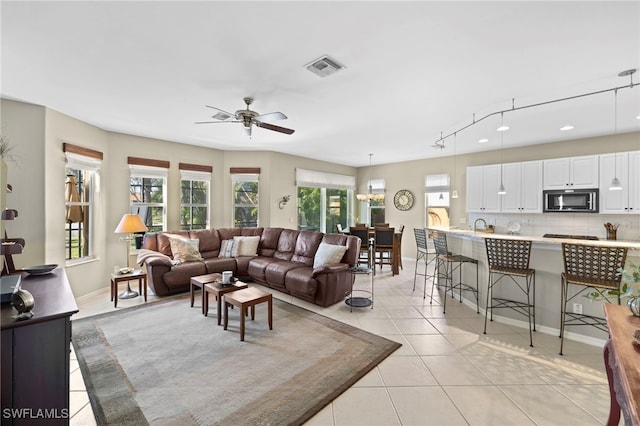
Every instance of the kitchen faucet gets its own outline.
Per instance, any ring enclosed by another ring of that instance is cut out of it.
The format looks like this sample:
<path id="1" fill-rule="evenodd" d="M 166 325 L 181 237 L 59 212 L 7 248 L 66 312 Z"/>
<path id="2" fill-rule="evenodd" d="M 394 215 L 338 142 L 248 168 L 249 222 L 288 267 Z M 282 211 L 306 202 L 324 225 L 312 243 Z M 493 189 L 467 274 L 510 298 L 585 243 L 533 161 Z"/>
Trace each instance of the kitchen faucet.
<path id="1" fill-rule="evenodd" d="M 476 232 L 477 230 L 477 224 L 478 222 L 482 222 L 484 225 L 485 230 L 487 228 L 487 224 L 484 218 L 478 218 L 474 220 L 473 227 L 473 231 Z"/>

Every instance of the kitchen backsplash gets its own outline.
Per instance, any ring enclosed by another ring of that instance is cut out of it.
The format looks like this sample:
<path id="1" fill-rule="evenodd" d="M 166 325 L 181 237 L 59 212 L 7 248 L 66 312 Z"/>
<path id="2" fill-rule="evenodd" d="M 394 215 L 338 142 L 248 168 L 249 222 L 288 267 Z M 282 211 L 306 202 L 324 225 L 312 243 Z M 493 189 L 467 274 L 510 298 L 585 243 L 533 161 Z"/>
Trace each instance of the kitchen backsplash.
<path id="1" fill-rule="evenodd" d="M 507 223 L 516 222 L 520 224 L 519 235 L 541 236 L 547 233 L 557 234 L 584 235 L 596 236 L 600 239 L 606 239 L 605 223 L 618 224 L 617 239 L 622 240 L 640 242 L 640 215 L 614 215 L 583 213 L 574 213 L 515 214 L 495 213 L 469 213 L 469 221 L 467 226 L 471 229 L 476 218 L 482 218 L 486 220 L 488 225 L 494 225 L 498 234 L 507 234 Z"/>

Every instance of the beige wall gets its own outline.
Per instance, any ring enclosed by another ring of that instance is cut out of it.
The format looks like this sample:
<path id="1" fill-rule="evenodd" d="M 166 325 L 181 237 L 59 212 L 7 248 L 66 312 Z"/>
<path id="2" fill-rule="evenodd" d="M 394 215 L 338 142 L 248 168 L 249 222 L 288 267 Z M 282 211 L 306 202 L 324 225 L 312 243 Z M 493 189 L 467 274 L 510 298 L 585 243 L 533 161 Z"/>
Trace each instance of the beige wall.
<path id="1" fill-rule="evenodd" d="M 19 210 L 19 220 L 6 225 L 9 236 L 24 237 L 27 243 L 23 254 L 15 257 L 16 267 L 23 267 L 46 263 L 64 264 L 64 161 L 62 143 L 67 142 L 104 152 L 94 240 L 98 260 L 66 268 L 75 296 L 84 295 L 108 285 L 108 277 L 114 266 L 124 264 L 125 250 L 114 230 L 123 213 L 128 212 L 128 192 L 129 170 L 126 157 L 131 156 L 170 161 L 168 185 L 168 205 L 179 205 L 180 191 L 178 162 L 209 165 L 213 167 L 211 195 L 211 227 L 227 227 L 232 225 L 230 167 L 260 167 L 260 226 L 297 227 L 295 172 L 296 167 L 326 172 L 357 176 L 359 190 L 364 191 L 369 178 L 384 178 L 386 182 L 386 220 L 395 226 L 406 225 L 402 251 L 405 257 L 415 257 L 415 245 L 412 228 L 425 226 L 424 175 L 442 173 L 440 158 L 426 159 L 368 167 L 356 168 L 273 152 L 251 151 L 223 151 L 106 131 L 44 107 L 1 99 L 1 131 L 14 142 L 17 162 L 8 164 L 8 182 L 14 186 L 14 192 L 6 197 L 6 207 Z M 601 137 L 504 150 L 504 162 L 508 162 L 610 152 L 614 150 L 614 136 Z M 451 200 L 451 215 L 453 224 L 467 218 L 465 206 L 466 166 L 496 163 L 496 151 L 455 156 L 456 182 L 460 198 Z M 393 196 L 399 189 L 410 189 L 416 196 L 415 206 L 405 213 L 393 207 Z M 617 151 L 640 150 L 640 132 L 615 136 Z M 179 209 L 170 207 L 167 217 L 167 229 L 179 229 Z M 443 169 L 453 175 L 454 157 L 443 157 Z M 284 195 L 292 195 L 291 201 L 280 210 L 277 203 Z"/>

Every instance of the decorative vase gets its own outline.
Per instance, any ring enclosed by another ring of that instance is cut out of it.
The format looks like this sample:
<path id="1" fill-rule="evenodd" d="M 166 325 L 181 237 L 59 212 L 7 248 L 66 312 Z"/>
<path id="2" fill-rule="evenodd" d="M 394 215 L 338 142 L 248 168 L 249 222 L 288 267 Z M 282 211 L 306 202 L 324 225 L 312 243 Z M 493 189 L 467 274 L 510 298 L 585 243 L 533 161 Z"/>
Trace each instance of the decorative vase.
<path id="1" fill-rule="evenodd" d="M 634 316 L 639 317 L 640 317 L 640 296 L 636 297 L 633 297 L 628 300 L 627 304 L 630 310 Z"/>

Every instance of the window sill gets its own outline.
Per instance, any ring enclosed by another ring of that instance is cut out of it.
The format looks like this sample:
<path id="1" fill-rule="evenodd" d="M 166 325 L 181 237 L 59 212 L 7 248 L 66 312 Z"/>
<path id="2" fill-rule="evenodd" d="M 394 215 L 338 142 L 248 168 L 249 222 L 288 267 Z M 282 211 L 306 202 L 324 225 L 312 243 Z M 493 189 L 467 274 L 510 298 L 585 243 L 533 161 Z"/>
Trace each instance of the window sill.
<path id="1" fill-rule="evenodd" d="M 90 263 L 96 262 L 100 260 L 99 258 L 95 256 L 90 256 L 92 257 L 87 257 L 65 261 L 65 267 L 73 267 Z"/>

